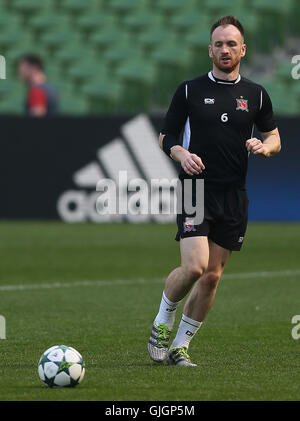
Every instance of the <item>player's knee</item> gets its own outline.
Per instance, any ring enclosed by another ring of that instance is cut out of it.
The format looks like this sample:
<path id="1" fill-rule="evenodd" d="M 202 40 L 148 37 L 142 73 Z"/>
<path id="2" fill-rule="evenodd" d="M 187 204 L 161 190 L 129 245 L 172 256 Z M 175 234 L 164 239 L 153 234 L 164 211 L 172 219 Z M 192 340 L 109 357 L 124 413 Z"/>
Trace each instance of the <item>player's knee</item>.
<path id="1" fill-rule="evenodd" d="M 201 266 L 195 265 L 189 265 L 185 270 L 186 276 L 189 283 L 193 283 L 197 281 L 203 274 L 205 270 L 206 269 Z"/>
<path id="2" fill-rule="evenodd" d="M 201 278 L 200 282 L 205 285 L 212 289 L 216 288 L 219 282 L 220 278 L 221 277 L 219 272 L 215 271 L 209 271 L 204 274 L 205 275 Z"/>

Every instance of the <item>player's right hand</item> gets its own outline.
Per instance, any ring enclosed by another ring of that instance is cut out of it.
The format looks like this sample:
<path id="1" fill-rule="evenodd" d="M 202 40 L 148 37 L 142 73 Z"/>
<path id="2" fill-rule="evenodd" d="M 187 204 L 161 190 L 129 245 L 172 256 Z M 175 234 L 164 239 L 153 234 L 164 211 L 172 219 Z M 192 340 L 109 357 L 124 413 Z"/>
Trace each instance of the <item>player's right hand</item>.
<path id="1" fill-rule="evenodd" d="M 195 154 L 189 153 L 183 157 L 181 161 L 181 165 L 183 169 L 187 174 L 192 176 L 193 175 L 202 173 L 202 172 L 205 168 L 205 167 L 200 157 Z"/>

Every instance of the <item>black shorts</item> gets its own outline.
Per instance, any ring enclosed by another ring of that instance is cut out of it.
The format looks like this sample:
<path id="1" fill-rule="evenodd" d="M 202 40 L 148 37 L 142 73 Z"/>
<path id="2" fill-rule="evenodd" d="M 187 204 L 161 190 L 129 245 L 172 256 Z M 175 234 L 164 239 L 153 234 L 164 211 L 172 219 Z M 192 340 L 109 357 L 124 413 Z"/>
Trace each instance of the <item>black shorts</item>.
<path id="1" fill-rule="evenodd" d="M 245 188 L 235 187 L 226 188 L 225 190 L 213 190 L 205 185 L 204 194 L 204 219 L 202 223 L 198 225 L 193 225 L 193 216 L 183 213 L 177 215 L 177 219 L 178 231 L 175 239 L 178 241 L 182 238 L 201 236 L 206 236 L 217 244 L 226 249 L 234 251 L 238 251 L 241 249 L 246 231 L 248 219 L 248 206 L 249 202 Z"/>

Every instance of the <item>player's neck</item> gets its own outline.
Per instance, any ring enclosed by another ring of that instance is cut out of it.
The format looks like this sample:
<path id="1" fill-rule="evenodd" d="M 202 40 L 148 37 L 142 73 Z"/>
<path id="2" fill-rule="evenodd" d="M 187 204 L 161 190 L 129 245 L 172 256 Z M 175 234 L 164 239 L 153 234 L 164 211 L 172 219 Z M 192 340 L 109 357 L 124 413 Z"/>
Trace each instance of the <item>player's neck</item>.
<path id="1" fill-rule="evenodd" d="M 230 73 L 226 73 L 222 71 L 215 66 L 213 66 L 212 74 L 215 78 L 226 81 L 234 81 L 238 78 L 239 74 L 239 66 L 231 72 Z"/>

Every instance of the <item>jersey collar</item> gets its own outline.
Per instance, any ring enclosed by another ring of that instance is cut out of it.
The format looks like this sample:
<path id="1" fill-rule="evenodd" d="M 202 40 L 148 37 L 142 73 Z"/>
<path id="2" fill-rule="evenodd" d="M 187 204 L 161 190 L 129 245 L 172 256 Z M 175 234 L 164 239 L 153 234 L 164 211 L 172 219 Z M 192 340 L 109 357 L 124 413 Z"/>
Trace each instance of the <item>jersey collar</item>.
<path id="1" fill-rule="evenodd" d="M 234 83 L 230 82 L 217 81 L 214 77 L 212 73 L 212 72 L 211 70 L 208 74 L 208 77 L 214 82 L 220 84 L 230 85 L 237 84 L 241 79 L 241 77 L 239 73 L 238 77 Z"/>

